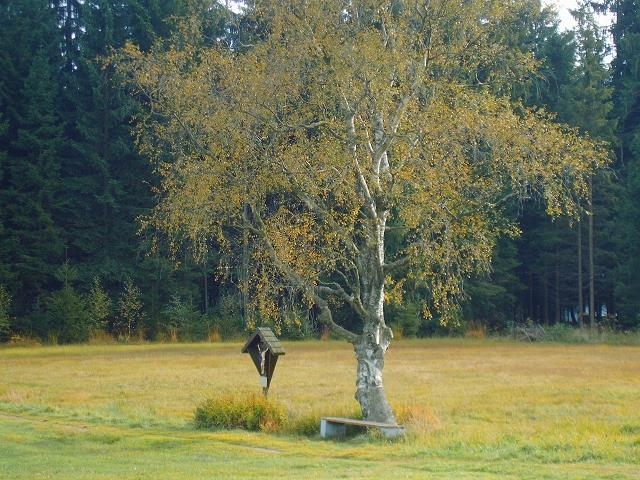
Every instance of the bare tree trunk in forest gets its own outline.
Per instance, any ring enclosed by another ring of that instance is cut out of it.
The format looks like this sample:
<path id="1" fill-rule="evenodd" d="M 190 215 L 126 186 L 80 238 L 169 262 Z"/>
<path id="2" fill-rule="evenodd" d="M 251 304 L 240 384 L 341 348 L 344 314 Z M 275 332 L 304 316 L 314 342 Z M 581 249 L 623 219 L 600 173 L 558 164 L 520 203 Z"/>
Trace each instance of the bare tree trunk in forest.
<path id="1" fill-rule="evenodd" d="M 240 282 L 241 288 L 242 308 L 243 324 L 245 328 L 248 326 L 250 319 L 249 310 L 250 312 L 249 289 L 249 233 L 247 228 L 245 225 L 242 230 L 242 246 L 241 277 Z"/>
<path id="2" fill-rule="evenodd" d="M 544 303 L 543 308 L 543 321 L 545 325 L 549 325 L 549 274 L 548 270 L 547 265 L 544 270 L 543 287 L 543 299 Z"/>
<path id="3" fill-rule="evenodd" d="M 535 318 L 534 305 L 534 280 L 533 273 L 529 271 L 528 286 L 528 319 L 524 319 L 526 320 Z"/>
<path id="4" fill-rule="evenodd" d="M 561 309 L 560 296 L 560 258 L 559 247 L 560 246 L 556 245 L 555 260 L 555 314 L 554 319 L 555 323 L 559 323 L 561 320 L 561 314 L 560 307 Z"/>
<path id="5" fill-rule="evenodd" d="M 595 315 L 594 282 L 594 254 L 593 231 L 594 212 L 593 205 L 593 188 L 592 177 L 589 180 L 589 210 L 588 227 L 589 271 L 589 317 L 591 330 L 593 331 L 595 327 Z"/>
<path id="6" fill-rule="evenodd" d="M 578 239 L 577 244 L 578 250 L 578 286 L 578 320 L 580 328 L 584 327 L 583 317 L 584 313 L 583 278 L 583 263 L 582 240 L 582 224 L 579 219 L 577 223 L 578 233 Z"/>
<path id="7" fill-rule="evenodd" d="M 206 315 L 209 310 L 209 297 L 208 276 L 208 272 L 206 254 L 203 263 L 203 273 L 204 303 L 204 311 Z"/>

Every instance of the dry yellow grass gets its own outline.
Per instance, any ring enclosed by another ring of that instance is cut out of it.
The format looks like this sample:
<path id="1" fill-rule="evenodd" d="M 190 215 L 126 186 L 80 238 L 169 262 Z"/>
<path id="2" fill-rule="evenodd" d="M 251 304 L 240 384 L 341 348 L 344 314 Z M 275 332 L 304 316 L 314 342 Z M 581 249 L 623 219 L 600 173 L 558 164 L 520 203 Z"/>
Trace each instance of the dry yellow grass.
<path id="1" fill-rule="evenodd" d="M 540 345 L 474 340 L 402 341 L 394 343 L 388 353 L 385 373 L 388 397 L 411 432 L 407 440 L 394 445 L 361 443 L 339 444 L 271 436 L 267 442 L 298 459 L 307 458 L 310 468 L 324 458 L 379 459 L 391 453 L 394 459 L 384 464 L 392 471 L 396 466 L 430 468 L 431 473 L 441 467 L 456 471 L 460 465 L 481 464 L 487 472 L 467 478 L 501 478 L 500 471 L 513 478 L 545 478 L 530 476 L 529 466 L 534 464 L 550 478 L 604 478 L 632 478 L 640 459 L 640 347 Z M 65 436 L 66 428 L 118 428 L 123 437 L 128 429 L 190 432 L 189 442 L 218 442 L 259 446 L 266 441 L 264 434 L 213 433 L 192 432 L 191 421 L 196 406 L 208 397 L 235 391 L 259 391 L 258 378 L 250 358 L 240 353 L 241 344 L 118 345 L 21 348 L 0 348 L 0 428 L 11 416 L 25 422 L 56 421 Z M 358 409 L 354 399 L 355 361 L 350 345 L 340 342 L 285 343 L 286 354 L 277 364 L 270 395 L 297 416 L 351 414 Z M 17 434 L 11 428 L 5 433 L 13 439 Z M 465 478 L 451 474 L 440 478 Z"/>

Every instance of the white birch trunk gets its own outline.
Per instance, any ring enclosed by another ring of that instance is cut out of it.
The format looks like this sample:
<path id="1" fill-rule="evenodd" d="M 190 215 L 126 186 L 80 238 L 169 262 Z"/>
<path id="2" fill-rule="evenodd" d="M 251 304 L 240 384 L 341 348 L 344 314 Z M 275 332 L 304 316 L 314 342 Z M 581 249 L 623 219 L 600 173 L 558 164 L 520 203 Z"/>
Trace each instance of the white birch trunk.
<path id="1" fill-rule="evenodd" d="M 373 124 L 373 145 L 368 144 L 371 164 L 366 166 L 371 175 L 366 176 L 357 156 L 355 115 L 353 111 L 347 120 L 347 128 L 351 146 L 354 156 L 354 165 L 363 201 L 362 239 L 359 248 L 359 255 L 356 261 L 361 283 L 359 287 L 361 304 L 364 311 L 363 320 L 363 333 L 352 340 L 357 361 L 356 399 L 361 406 L 363 418 L 372 421 L 395 424 L 396 420 L 385 394 L 383 384 L 384 357 L 393 337 L 391 329 L 386 326 L 384 319 L 384 302 L 385 284 L 384 261 L 385 235 L 386 224 L 389 213 L 384 205 L 379 205 L 377 201 L 383 195 L 384 185 L 390 178 L 388 158 L 384 144 L 385 140 L 383 115 L 376 115 Z"/>
<path id="2" fill-rule="evenodd" d="M 382 374 L 384 366 L 384 357 L 392 337 L 391 331 L 387 326 L 376 328 L 370 328 L 354 346 L 357 362 L 356 399 L 361 407 L 363 416 L 365 420 L 396 424 L 396 419 L 388 402 L 384 391 Z"/>
<path id="3" fill-rule="evenodd" d="M 363 333 L 354 344 L 354 348 L 357 361 L 356 398 L 361 407 L 363 416 L 365 420 L 394 424 L 396 420 L 392 410 L 386 398 L 383 385 L 383 378 L 384 358 L 393 336 L 391 329 L 386 326 L 384 319 L 384 297 L 385 281 L 383 268 L 384 262 L 384 235 L 386 224 L 387 212 L 379 212 L 375 223 L 374 232 L 368 240 L 359 262 L 361 267 L 363 304 L 367 313 L 364 323 Z"/>

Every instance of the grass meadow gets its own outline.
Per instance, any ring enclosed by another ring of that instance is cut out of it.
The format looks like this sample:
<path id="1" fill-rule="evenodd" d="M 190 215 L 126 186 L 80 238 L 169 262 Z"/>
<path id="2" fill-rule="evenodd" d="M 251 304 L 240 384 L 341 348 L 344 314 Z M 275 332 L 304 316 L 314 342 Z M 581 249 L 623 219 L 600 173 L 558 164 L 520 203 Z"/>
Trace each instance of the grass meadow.
<path id="1" fill-rule="evenodd" d="M 204 400 L 218 395 L 259 391 L 258 376 L 249 357 L 240 353 L 241 343 L 106 345 L 12 348 L 0 348 L 0 479 L 338 479 L 342 478 L 475 479 L 640 479 L 640 346 L 528 344 L 491 340 L 402 340 L 394 343 L 386 356 L 385 378 L 388 397 L 410 431 L 403 440 L 388 441 L 366 434 L 340 441 L 321 440 L 318 435 L 196 430 L 193 425 L 193 410 Z M 318 342 L 285 343 L 286 355 L 279 360 L 269 396 L 285 406 L 294 418 L 318 418 L 323 415 L 353 415 L 358 408 L 354 399 L 355 359 L 348 343 Z"/>

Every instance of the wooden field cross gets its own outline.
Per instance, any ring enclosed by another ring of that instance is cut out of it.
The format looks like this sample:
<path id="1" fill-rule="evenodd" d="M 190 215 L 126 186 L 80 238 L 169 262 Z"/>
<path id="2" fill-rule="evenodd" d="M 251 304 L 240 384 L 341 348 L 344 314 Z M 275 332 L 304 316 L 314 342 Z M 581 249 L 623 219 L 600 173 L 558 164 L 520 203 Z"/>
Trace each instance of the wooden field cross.
<path id="1" fill-rule="evenodd" d="M 270 328 L 266 327 L 259 327 L 249 338 L 242 349 L 242 353 L 249 353 L 260 376 L 260 385 L 262 386 L 264 395 L 267 395 L 275 367 L 279 356 L 285 354 L 285 352 L 280 342 Z"/>

